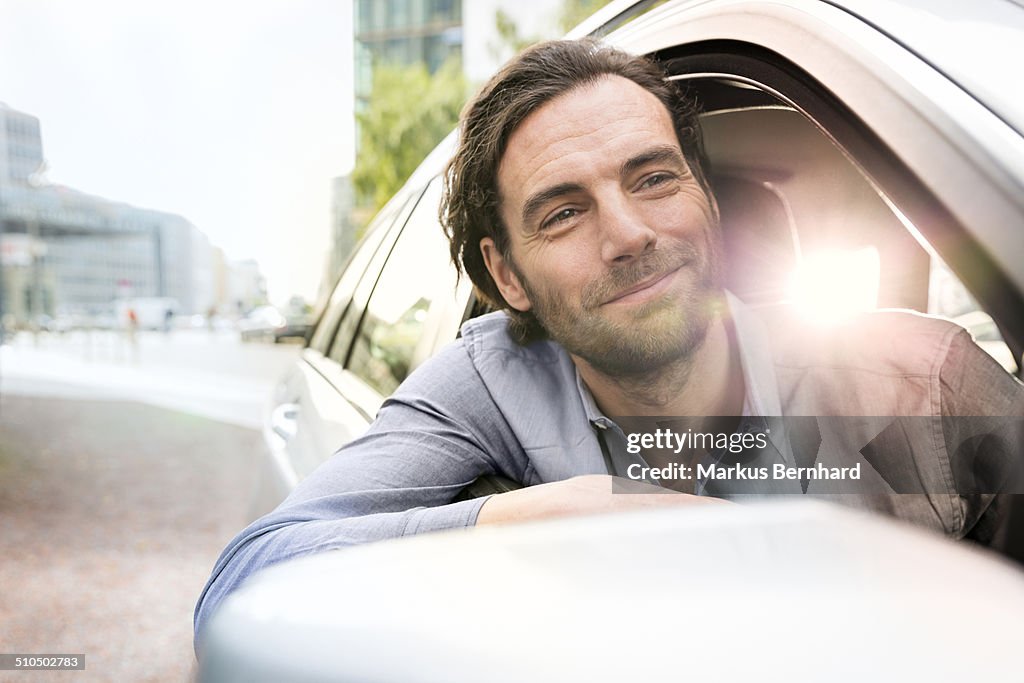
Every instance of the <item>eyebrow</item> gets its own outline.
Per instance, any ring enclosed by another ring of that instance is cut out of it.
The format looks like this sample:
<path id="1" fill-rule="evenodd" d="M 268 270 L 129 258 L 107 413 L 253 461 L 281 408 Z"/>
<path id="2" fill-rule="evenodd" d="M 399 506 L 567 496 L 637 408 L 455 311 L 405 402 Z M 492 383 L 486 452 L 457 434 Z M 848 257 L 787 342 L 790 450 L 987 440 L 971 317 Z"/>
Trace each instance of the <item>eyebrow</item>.
<path id="1" fill-rule="evenodd" d="M 667 163 L 682 171 L 687 168 L 685 159 L 678 148 L 670 145 L 664 145 L 651 148 L 626 160 L 620 167 L 619 172 L 620 176 L 625 176 L 649 164 L 656 163 Z M 577 183 L 568 182 L 557 184 L 539 191 L 530 196 L 523 205 L 521 217 L 523 225 L 528 225 L 548 202 L 566 195 L 584 191 L 583 185 Z"/>
<path id="2" fill-rule="evenodd" d="M 620 176 L 625 176 L 651 163 L 663 163 L 673 165 L 680 171 L 687 169 L 686 161 L 678 147 L 670 145 L 664 145 L 651 148 L 623 162 L 619 169 Z"/>
<path id="3" fill-rule="evenodd" d="M 583 191 L 583 186 L 578 183 L 561 183 L 544 189 L 530 196 L 524 204 L 522 212 L 522 222 L 524 226 L 530 224 L 537 213 L 550 201 L 565 195 Z"/>

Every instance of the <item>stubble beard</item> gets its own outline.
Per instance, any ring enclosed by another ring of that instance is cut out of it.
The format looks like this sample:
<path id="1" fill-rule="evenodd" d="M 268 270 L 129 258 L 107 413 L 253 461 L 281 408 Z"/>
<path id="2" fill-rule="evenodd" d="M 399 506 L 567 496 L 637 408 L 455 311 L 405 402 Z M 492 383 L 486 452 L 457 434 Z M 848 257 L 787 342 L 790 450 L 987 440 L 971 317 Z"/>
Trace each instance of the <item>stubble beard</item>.
<path id="1" fill-rule="evenodd" d="M 719 246 L 709 234 L 703 251 L 686 242 L 652 252 L 611 270 L 584 287 L 580 307 L 573 306 L 541 284 L 535 286 L 516 272 L 532 305 L 532 311 L 549 336 L 573 355 L 581 358 L 597 371 L 612 379 L 633 380 L 651 376 L 671 365 L 687 364 L 703 343 L 721 300 Z M 685 291 L 672 295 L 666 294 L 654 300 L 632 307 L 627 318 L 617 321 L 608 318 L 601 306 L 617 293 L 659 273 L 667 273 L 678 268 L 684 269 L 675 277 L 687 277 L 686 269 L 694 269 L 694 276 Z"/>

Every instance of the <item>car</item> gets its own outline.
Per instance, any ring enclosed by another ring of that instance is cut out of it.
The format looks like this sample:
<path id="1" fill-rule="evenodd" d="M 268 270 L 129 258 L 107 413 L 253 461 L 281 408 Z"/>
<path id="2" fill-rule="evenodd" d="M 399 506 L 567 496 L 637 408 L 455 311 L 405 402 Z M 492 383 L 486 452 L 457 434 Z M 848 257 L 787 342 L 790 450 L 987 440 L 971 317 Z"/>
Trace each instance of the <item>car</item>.
<path id="1" fill-rule="evenodd" d="M 926 2 L 792 2 L 734 5 L 727 2 L 611 2 L 571 35 L 596 35 L 628 50 L 657 56 L 703 102 L 705 142 L 721 212 L 730 290 L 755 308 L 788 302 L 805 308 L 809 317 L 828 319 L 859 308 L 903 308 L 952 317 L 978 312 L 994 323 L 985 332 L 984 347 L 1018 378 L 1024 346 L 1024 244 L 1018 227 L 1024 224 L 1024 108 L 998 69 L 1010 62 L 1001 51 L 1022 50 L 1003 35 L 1024 30 L 1024 11 L 1018 5 L 992 0 L 935 13 Z M 465 278 L 458 282 L 437 217 L 441 191 L 439 176 L 455 145 L 454 133 L 427 158 L 402 189 L 375 217 L 345 268 L 298 362 L 276 389 L 263 430 L 273 458 L 266 464 L 263 491 L 254 509 L 269 510 L 324 459 L 365 430 L 382 403 L 411 370 L 456 338 L 461 322 L 484 311 Z M 953 43 L 973 46 L 954 55 L 946 47 Z"/>
<path id="2" fill-rule="evenodd" d="M 412 683 L 509 683 L 729 681 L 807 682 L 1015 680 L 1024 591 L 1020 570 L 928 533 L 824 503 L 805 501 L 694 510 L 684 514 L 665 509 L 418 536 L 311 556 L 267 568 L 229 598 L 211 622 L 199 676 L 206 683 L 369 681 Z"/>
<path id="3" fill-rule="evenodd" d="M 864 308 L 902 308 L 959 319 L 970 327 L 985 322 L 985 347 L 1009 373 L 1021 379 L 1024 352 L 1024 103 L 1016 92 L 1013 66 L 1024 62 L 1024 6 L 999 0 L 937 5 L 925 1 L 675 0 L 660 2 L 622 0 L 610 3 L 572 32 L 569 37 L 596 36 L 628 51 L 654 56 L 702 102 L 705 142 L 721 212 L 728 288 L 755 309 L 794 305 L 822 324 Z M 270 452 L 257 509 L 269 509 L 333 452 L 365 430 L 384 400 L 412 370 L 455 338 L 462 322 L 485 311 L 465 279 L 457 279 L 438 220 L 441 172 L 455 145 L 454 133 L 437 148 L 374 219 L 339 280 L 299 360 L 275 391 L 264 429 Z M 1024 511 L 1014 506 L 1001 549 L 1010 557 L 1024 558 Z M 587 558 L 600 562 L 596 549 Z"/>
<path id="4" fill-rule="evenodd" d="M 239 321 L 238 325 L 241 341 L 270 341 L 277 343 L 289 339 L 304 341 L 312 326 L 311 316 L 304 314 L 294 314 L 286 316 L 273 306 L 265 305 L 256 308 Z"/>

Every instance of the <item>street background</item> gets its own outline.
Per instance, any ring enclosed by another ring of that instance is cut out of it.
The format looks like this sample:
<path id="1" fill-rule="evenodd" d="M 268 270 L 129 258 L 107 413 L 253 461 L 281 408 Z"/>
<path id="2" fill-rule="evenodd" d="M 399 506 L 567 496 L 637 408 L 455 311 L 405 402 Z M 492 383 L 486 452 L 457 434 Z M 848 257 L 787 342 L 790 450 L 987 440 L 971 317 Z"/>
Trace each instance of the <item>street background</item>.
<path id="1" fill-rule="evenodd" d="M 139 333 L 137 349 L 121 333 L 96 331 L 53 335 L 22 334 L 0 348 L 0 572 L 0 640 L 4 652 L 86 654 L 86 672 L 0 672 L 0 680 L 186 681 L 192 669 L 192 608 L 221 549 L 249 520 L 249 497 L 256 483 L 264 445 L 256 427 L 274 382 L 299 353 L 296 345 L 242 344 L 234 332 L 186 331 Z"/>
<path id="2" fill-rule="evenodd" d="M 0 653 L 85 653 L 86 672 L 0 672 L 0 683 L 10 680 L 185 681 L 193 665 L 191 611 L 220 550 L 250 520 L 249 502 L 265 452 L 260 430 L 270 391 L 299 353 L 299 345 L 264 343 L 306 334 L 371 219 L 456 122 L 465 101 L 510 56 L 532 42 L 562 35 L 607 2 L 603 0 L 311 0 L 214 3 L 186 0 L 154 7 L 127 0 L 0 0 L 0 553 Z"/>

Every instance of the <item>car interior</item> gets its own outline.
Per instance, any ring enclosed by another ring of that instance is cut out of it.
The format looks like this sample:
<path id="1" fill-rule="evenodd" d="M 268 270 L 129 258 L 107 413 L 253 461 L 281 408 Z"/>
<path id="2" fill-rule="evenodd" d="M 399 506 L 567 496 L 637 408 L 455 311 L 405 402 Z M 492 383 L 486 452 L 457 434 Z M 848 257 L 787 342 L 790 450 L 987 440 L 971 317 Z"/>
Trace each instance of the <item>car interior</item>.
<path id="1" fill-rule="evenodd" d="M 803 306 L 812 317 L 844 307 L 854 310 L 899 308 L 948 317 L 968 328 L 985 349 L 1011 374 L 1020 375 L 1020 352 L 1014 353 L 985 309 L 910 220 L 893 206 L 889 196 L 826 131 L 795 106 L 744 82 L 715 78 L 687 79 L 687 84 L 703 105 L 702 127 L 711 170 L 711 181 L 719 203 L 728 288 L 749 305 L 756 307 L 791 305 Z"/>

